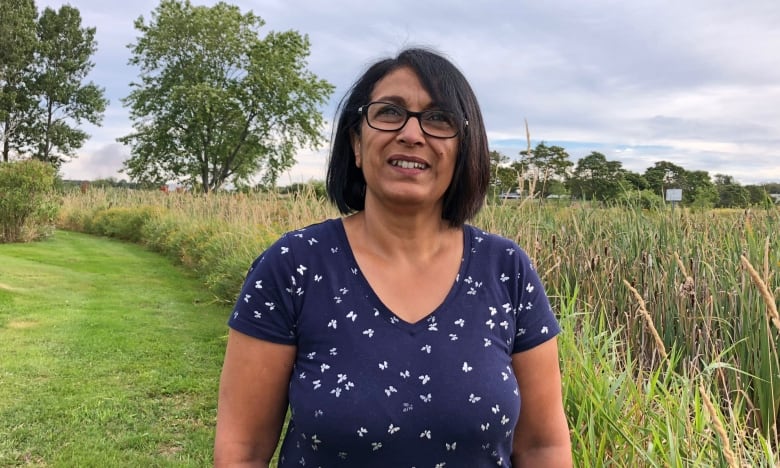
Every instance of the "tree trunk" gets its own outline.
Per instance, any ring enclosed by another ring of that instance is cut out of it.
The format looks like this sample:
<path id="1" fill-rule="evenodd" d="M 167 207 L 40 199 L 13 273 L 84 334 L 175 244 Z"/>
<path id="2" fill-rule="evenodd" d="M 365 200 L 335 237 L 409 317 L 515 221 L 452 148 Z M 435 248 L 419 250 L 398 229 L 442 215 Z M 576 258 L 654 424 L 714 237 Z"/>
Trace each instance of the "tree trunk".
<path id="1" fill-rule="evenodd" d="M 2 153 L 4 162 L 9 162 L 10 145 L 8 131 L 11 125 L 10 120 L 10 115 L 6 115 L 4 130 L 5 135 L 3 137 L 3 149 Z"/>

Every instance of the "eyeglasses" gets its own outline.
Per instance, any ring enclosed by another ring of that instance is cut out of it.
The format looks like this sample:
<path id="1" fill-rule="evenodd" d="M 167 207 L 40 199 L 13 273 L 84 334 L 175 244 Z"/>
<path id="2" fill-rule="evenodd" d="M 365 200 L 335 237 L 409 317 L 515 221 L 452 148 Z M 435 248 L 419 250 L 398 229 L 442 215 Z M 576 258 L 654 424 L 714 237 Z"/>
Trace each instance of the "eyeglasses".
<path id="1" fill-rule="evenodd" d="M 371 128 L 382 131 L 397 131 L 403 128 L 411 117 L 416 117 L 424 134 L 437 138 L 453 138 L 459 134 L 459 118 L 455 113 L 442 110 L 427 110 L 419 112 L 414 112 L 395 104 L 387 102 L 375 101 L 362 106 L 358 108 L 358 113 L 366 117 L 366 121 Z M 464 126 L 468 126 L 468 121 L 463 118 Z"/>

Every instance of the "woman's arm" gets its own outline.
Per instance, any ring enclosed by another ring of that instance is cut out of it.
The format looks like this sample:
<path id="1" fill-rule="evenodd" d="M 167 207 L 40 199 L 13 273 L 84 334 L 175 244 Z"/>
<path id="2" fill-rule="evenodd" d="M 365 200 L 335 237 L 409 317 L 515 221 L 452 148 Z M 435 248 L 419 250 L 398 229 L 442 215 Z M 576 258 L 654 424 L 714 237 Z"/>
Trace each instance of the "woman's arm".
<path id="1" fill-rule="evenodd" d="M 259 340 L 231 329 L 229 333 L 227 347 L 220 383 L 214 457 L 215 467 L 267 467 L 278 443 L 288 404 L 288 388 L 296 353 L 296 347 Z"/>
<path id="2" fill-rule="evenodd" d="M 526 351 L 514 354 L 512 360 L 521 396 L 521 411 L 514 435 L 512 461 L 513 467 L 572 467 L 571 445 L 568 425 L 563 408 L 560 367 L 558 360 L 557 337 Z"/>

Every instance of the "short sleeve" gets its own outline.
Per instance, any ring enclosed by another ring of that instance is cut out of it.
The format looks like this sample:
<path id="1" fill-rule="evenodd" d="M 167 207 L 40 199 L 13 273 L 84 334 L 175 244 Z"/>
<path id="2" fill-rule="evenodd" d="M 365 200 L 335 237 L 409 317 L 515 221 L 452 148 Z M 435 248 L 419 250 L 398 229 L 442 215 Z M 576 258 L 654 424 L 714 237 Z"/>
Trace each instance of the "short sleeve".
<path id="1" fill-rule="evenodd" d="M 256 338 L 280 344 L 296 344 L 296 333 L 297 314 L 293 291 L 297 288 L 295 283 L 293 254 L 291 250 L 289 233 L 274 243 L 253 262 L 249 270 L 228 323 L 230 327 L 237 331 Z"/>
<path id="2" fill-rule="evenodd" d="M 555 316 L 541 281 L 529 257 L 524 251 L 520 250 L 518 258 L 520 262 L 517 286 L 519 288 L 516 321 L 516 333 L 512 353 L 525 351 L 553 338 L 562 331 Z"/>

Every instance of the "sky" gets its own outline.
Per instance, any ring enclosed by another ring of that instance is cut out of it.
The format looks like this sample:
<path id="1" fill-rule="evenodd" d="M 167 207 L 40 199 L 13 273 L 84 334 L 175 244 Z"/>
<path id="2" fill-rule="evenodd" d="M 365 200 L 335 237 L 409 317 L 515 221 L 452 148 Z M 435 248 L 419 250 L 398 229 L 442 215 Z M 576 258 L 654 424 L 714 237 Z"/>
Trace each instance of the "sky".
<path id="1" fill-rule="evenodd" d="M 407 46 L 429 46 L 443 53 L 464 73 L 477 94 L 486 124 L 491 148 L 515 160 L 526 146 L 526 121 L 533 147 L 540 142 L 565 147 L 573 163 L 595 150 L 639 174 L 658 161 L 668 161 L 688 169 L 729 175 L 744 185 L 780 181 L 780 3 L 776 0 L 586 0 L 425 0 L 232 0 L 245 13 L 251 10 L 267 22 L 261 33 L 293 29 L 310 37 L 309 71 L 335 85 L 335 91 L 321 111 L 329 123 L 335 118 L 335 107 L 357 77 L 374 61 L 393 55 Z M 132 132 L 132 123 L 120 100 L 130 93 L 129 83 L 139 76 L 129 64 L 129 47 L 139 37 L 132 23 L 141 15 L 148 21 L 159 2 L 147 0 L 35 0 L 40 11 L 68 4 L 80 10 L 83 27 L 96 27 L 97 50 L 89 79 L 102 88 L 110 101 L 101 127 L 86 125 L 82 127 L 91 137 L 74 160 L 61 168 L 66 179 L 125 178 L 118 172 L 131 150 L 115 140 Z M 328 143 L 317 150 L 301 149 L 295 167 L 281 176 L 279 185 L 325 179 Z M 214 5 L 212 1 L 192 0 L 193 5 Z M 330 127 L 322 132 L 329 141 Z"/>

